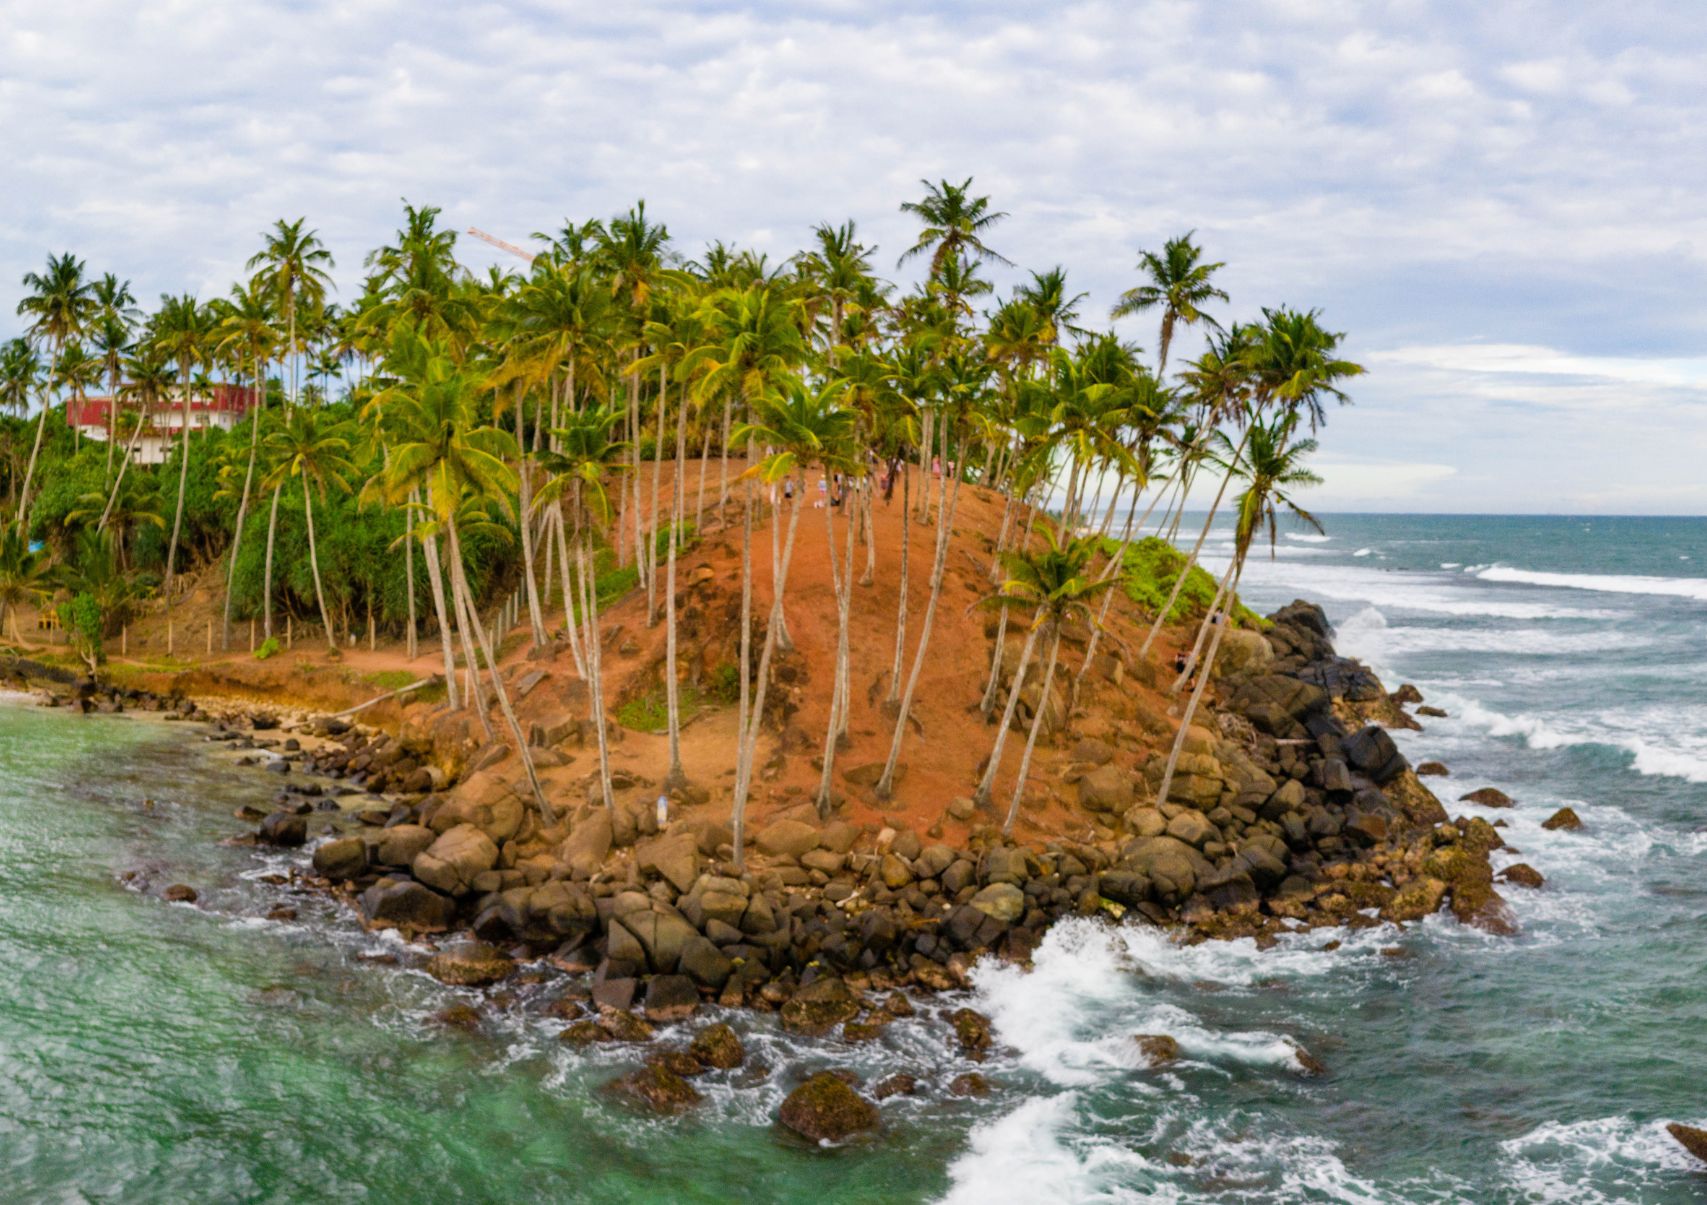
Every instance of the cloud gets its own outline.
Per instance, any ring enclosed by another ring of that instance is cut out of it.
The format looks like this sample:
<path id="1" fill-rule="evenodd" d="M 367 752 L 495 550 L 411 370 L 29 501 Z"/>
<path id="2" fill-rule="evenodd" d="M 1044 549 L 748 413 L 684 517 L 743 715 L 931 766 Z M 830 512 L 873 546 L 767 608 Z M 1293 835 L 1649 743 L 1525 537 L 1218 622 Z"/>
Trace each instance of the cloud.
<path id="1" fill-rule="evenodd" d="M 64 248 L 133 279 L 144 298 L 167 290 L 224 293 L 274 217 L 307 215 L 336 253 L 345 295 L 354 292 L 362 255 L 396 227 L 402 196 L 514 241 L 570 218 L 607 215 L 643 196 L 690 255 L 718 236 L 786 257 L 819 221 L 855 217 L 890 271 L 913 226 L 896 208 L 928 177 L 972 175 L 1010 215 L 995 244 L 1024 267 L 1066 266 L 1098 314 L 1131 282 L 1136 251 L 1190 228 L 1219 261 L 1238 316 L 1275 303 L 1318 307 L 1372 371 L 1324 444 L 1347 462 L 1452 465 L 1461 506 L 1501 506 L 1515 493 L 1495 476 L 1550 489 L 1557 412 L 1616 414 L 1629 462 L 1610 469 L 1645 481 L 1702 433 L 1692 364 L 1707 314 L 1707 158 L 1698 142 L 1707 10 L 1640 0 L 1618 6 L 1382 3 L 1065 0 L 1061 5 L 934 3 L 529 3 L 458 5 L 81 0 L 71 6 L 0 0 L 0 120 L 7 185 L 0 193 L 0 316 L 12 313 L 21 274 Z M 464 260 L 480 270 L 504 254 L 464 239 Z M 1120 330 L 1154 348 L 1153 323 L 1132 318 Z"/>

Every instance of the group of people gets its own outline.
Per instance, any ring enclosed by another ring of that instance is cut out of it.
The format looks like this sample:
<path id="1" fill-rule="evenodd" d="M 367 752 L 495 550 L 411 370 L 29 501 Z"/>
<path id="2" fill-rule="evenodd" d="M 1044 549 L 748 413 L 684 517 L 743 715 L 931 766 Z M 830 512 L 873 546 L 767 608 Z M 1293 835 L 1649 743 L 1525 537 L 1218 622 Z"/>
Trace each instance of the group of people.
<path id="1" fill-rule="evenodd" d="M 867 452 L 869 475 L 875 475 L 885 504 L 891 503 L 897 483 L 901 481 L 908 468 L 907 450 L 903 449 L 885 460 L 874 449 Z M 816 510 L 828 505 L 833 508 L 841 507 L 852 483 L 839 471 L 820 475 L 818 481 L 819 499 L 813 503 Z M 795 481 L 785 477 L 781 484 L 781 499 L 791 501 L 795 495 Z M 931 472 L 935 478 L 941 479 L 945 470 L 940 456 L 931 461 Z M 957 468 L 952 460 L 946 468 L 952 474 Z M 777 497 L 773 490 L 773 503 Z"/>

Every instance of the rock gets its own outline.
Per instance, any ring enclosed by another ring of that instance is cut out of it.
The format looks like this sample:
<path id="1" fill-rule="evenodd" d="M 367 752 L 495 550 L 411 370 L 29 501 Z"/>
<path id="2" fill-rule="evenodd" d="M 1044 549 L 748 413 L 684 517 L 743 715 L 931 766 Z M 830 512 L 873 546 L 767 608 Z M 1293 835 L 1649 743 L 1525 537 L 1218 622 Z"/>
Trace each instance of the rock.
<path id="1" fill-rule="evenodd" d="M 1551 831 L 1563 830 L 1568 831 L 1574 831 L 1582 829 L 1582 822 L 1571 807 L 1563 807 L 1558 810 L 1542 824 L 1542 828 Z"/>
<path id="2" fill-rule="evenodd" d="M 685 941 L 678 962 L 678 971 L 692 979 L 695 983 L 716 991 L 721 989 L 734 971 L 734 962 L 709 939 L 696 934 Z"/>
<path id="3" fill-rule="evenodd" d="M 1163 835 L 1167 829 L 1167 819 L 1157 808 L 1149 806 L 1137 806 L 1125 813 L 1124 822 L 1129 832 L 1136 837 L 1154 837 Z"/>
<path id="4" fill-rule="evenodd" d="M 876 1129 L 881 1122 L 877 1106 L 862 1097 L 840 1078 L 830 1072 L 820 1072 L 795 1089 L 784 1099 L 778 1119 L 786 1128 L 812 1141 L 820 1143 L 837 1143 L 855 1135 Z"/>
<path id="5" fill-rule="evenodd" d="M 1416 708 L 1416 714 L 1420 716 L 1434 718 L 1447 718 L 1448 714 L 1445 710 L 1436 706 L 1424 705 Z"/>
<path id="6" fill-rule="evenodd" d="M 819 845 L 819 831 L 811 825 L 798 821 L 784 819 L 774 822 L 758 832 L 755 842 L 760 853 L 773 857 L 798 857 Z"/>
<path id="7" fill-rule="evenodd" d="M 600 870 L 611 849 L 613 842 L 613 830 L 610 815 L 601 808 L 577 823 L 568 837 L 559 845 L 558 858 L 568 866 L 575 878 L 589 878 Z"/>
<path id="8" fill-rule="evenodd" d="M 473 881 L 477 875 L 494 867 L 498 858 L 498 850 L 486 833 L 471 824 L 462 824 L 445 831 L 427 850 L 417 856 L 413 864 L 415 878 L 430 886 L 453 896 L 465 894 L 473 889 Z"/>
<path id="9" fill-rule="evenodd" d="M 1294 1041 L 1289 1041 L 1294 1059 L 1304 1074 L 1313 1077 L 1322 1077 L 1328 1074 L 1327 1068 L 1306 1049 L 1300 1044 Z"/>
<path id="10" fill-rule="evenodd" d="M 429 827 L 415 824 L 399 824 L 382 831 L 375 850 L 375 858 L 380 864 L 390 866 L 412 866 L 415 859 L 432 845 L 437 836 Z"/>
<path id="11" fill-rule="evenodd" d="M 570 1025 L 558 1033 L 556 1040 L 577 1047 L 582 1047 L 611 1040 L 607 1031 L 594 1020 L 580 1020 Z"/>
<path id="12" fill-rule="evenodd" d="M 602 1010 L 625 1012 L 631 1008 L 639 989 L 639 980 L 628 975 L 595 980 L 591 990 L 591 997 L 594 1007 Z"/>
<path id="13" fill-rule="evenodd" d="M 652 1054 L 647 1061 L 649 1065 L 655 1066 L 686 1079 L 696 1078 L 706 1073 L 707 1067 L 689 1052 L 681 1050 L 665 1050 Z"/>
<path id="14" fill-rule="evenodd" d="M 442 931 L 449 926 L 455 915 L 455 905 L 451 900 L 419 883 L 408 879 L 384 878 L 362 893 L 360 900 L 363 913 L 373 927 L 397 927 L 416 932 Z"/>
<path id="15" fill-rule="evenodd" d="M 913 1095 L 917 1092 L 918 1084 L 916 1077 L 903 1073 L 897 1073 L 886 1077 L 875 1086 L 872 1094 L 879 1102 L 895 1095 Z"/>
<path id="16" fill-rule="evenodd" d="M 1195 888 L 1199 875 L 1208 873 L 1209 865 L 1193 847 L 1171 836 L 1159 836 L 1132 841 L 1122 852 L 1121 868 L 1142 874 L 1148 879 L 1158 898 L 1164 903 L 1177 904 L 1189 896 Z"/>
<path id="17" fill-rule="evenodd" d="M 596 1022 L 611 1040 L 623 1042 L 636 1043 L 649 1041 L 656 1035 L 652 1025 L 638 1015 L 624 1010 L 604 1009 Z"/>
<path id="18" fill-rule="evenodd" d="M 299 915 L 296 908 L 284 905 L 274 907 L 268 911 L 265 917 L 268 921 L 285 922 L 295 921 Z"/>
<path id="19" fill-rule="evenodd" d="M 949 1095 L 957 1097 L 980 1098 L 988 1096 L 991 1090 L 989 1082 L 982 1074 L 975 1072 L 967 1072 L 956 1076 L 950 1082 L 948 1086 Z"/>
<path id="20" fill-rule="evenodd" d="M 1707 1164 L 1707 1130 L 1675 1122 L 1667 1124 L 1666 1128 L 1668 1133 L 1693 1156 Z"/>
<path id="21" fill-rule="evenodd" d="M 1024 914 L 1027 902 L 1024 892 L 1016 886 L 1008 883 L 997 883 L 983 888 L 969 902 L 971 907 L 1007 926 L 1017 922 Z"/>
<path id="22" fill-rule="evenodd" d="M 199 897 L 196 889 L 184 884 L 174 884 L 167 887 L 162 895 L 167 902 L 178 902 L 193 903 L 197 901 Z"/>
<path id="23" fill-rule="evenodd" d="M 707 1067 L 723 1070 L 729 1070 L 741 1066 L 745 1059 L 743 1042 L 728 1024 L 718 1023 L 706 1027 L 694 1035 L 689 1047 L 689 1052 Z"/>
<path id="24" fill-rule="evenodd" d="M 1399 688 L 1392 692 L 1389 697 L 1395 705 L 1403 706 L 1423 703 L 1423 696 L 1418 688 L 1414 684 L 1408 683 L 1402 683 Z"/>
<path id="25" fill-rule="evenodd" d="M 685 920 L 672 912 L 638 911 L 625 914 L 610 926 L 613 958 L 618 934 L 623 931 L 632 936 L 651 971 L 667 974 L 675 972 L 688 941 L 697 935 L 696 930 Z"/>
<path id="26" fill-rule="evenodd" d="M 261 823 L 257 837 L 262 843 L 285 847 L 299 847 L 305 843 L 307 832 L 306 818 L 288 812 L 280 811 L 268 815 Z"/>
<path id="27" fill-rule="evenodd" d="M 1105 765 L 1114 758 L 1114 749 L 1108 742 L 1094 737 L 1086 737 L 1079 740 L 1074 747 L 1070 756 L 1072 761 L 1098 766 Z"/>
<path id="28" fill-rule="evenodd" d="M 879 864 L 878 873 L 885 887 L 891 890 L 900 890 L 912 882 L 915 877 L 911 868 L 902 858 L 893 853 L 885 853 Z"/>
<path id="29" fill-rule="evenodd" d="M 428 962 L 426 969 L 433 977 L 453 986 L 479 987 L 500 981 L 514 972 L 515 964 L 508 954 L 485 942 L 473 941 L 461 941 L 444 948 Z"/>
<path id="30" fill-rule="evenodd" d="M 698 1009 L 699 997 L 694 980 L 687 975 L 677 974 L 659 974 L 651 977 L 647 986 L 644 1007 L 646 1019 L 655 1023 L 671 1022 L 686 1019 Z"/>
<path id="31" fill-rule="evenodd" d="M 1141 1054 L 1150 1068 L 1157 1068 L 1176 1062 L 1180 1056 L 1180 1048 L 1178 1042 L 1172 1036 L 1159 1034 L 1139 1034 L 1133 1036 Z"/>
<path id="32" fill-rule="evenodd" d="M 1188 808 L 1179 810 L 1168 823 L 1166 835 L 1188 845 L 1200 847 L 1208 841 L 1220 839 L 1220 833 L 1201 812 Z"/>
<path id="33" fill-rule="evenodd" d="M 1508 866 L 1496 875 L 1501 881 L 1533 889 L 1541 888 L 1546 880 L 1540 872 L 1526 863 L 1519 862 Z"/>
<path id="34" fill-rule="evenodd" d="M 964 1054 L 975 1061 L 983 1061 L 993 1042 L 991 1023 L 988 1017 L 969 1008 L 960 1008 L 951 1013 L 949 1019 L 953 1027 L 957 1043 Z"/>
<path id="35" fill-rule="evenodd" d="M 1114 765 L 1102 765 L 1080 777 L 1077 785 L 1081 806 L 1093 812 L 1121 813 L 1131 806 L 1134 798 L 1134 786 L 1130 775 Z"/>
<path id="36" fill-rule="evenodd" d="M 358 877 L 367 869 L 367 846 L 359 835 L 326 841 L 314 850 L 313 865 L 316 872 L 329 879 L 346 880 Z"/>
<path id="37" fill-rule="evenodd" d="M 1446 765 L 1438 761 L 1426 761 L 1419 764 L 1415 769 L 1415 773 L 1420 777 L 1449 777 L 1449 770 Z"/>
<path id="38" fill-rule="evenodd" d="M 1419 920 L 1439 910 L 1446 896 L 1448 884 L 1440 879 L 1425 875 L 1417 875 L 1405 883 L 1383 909 L 1382 917 L 1390 922 L 1405 923 Z"/>
<path id="39" fill-rule="evenodd" d="M 1468 793 L 1460 797 L 1461 801 L 1489 808 L 1509 808 L 1515 805 L 1513 800 L 1503 792 L 1495 788 L 1489 787 L 1484 787 Z"/>
<path id="40" fill-rule="evenodd" d="M 445 1027 L 473 1031 L 479 1028 L 481 1021 L 480 1012 L 475 1008 L 465 1004 L 454 1004 L 436 1012 L 431 1019 L 434 1023 Z"/>
<path id="41" fill-rule="evenodd" d="M 1407 768 L 1407 763 L 1386 730 L 1376 725 L 1369 725 L 1343 739 L 1342 748 L 1346 761 L 1378 784 L 1384 784 Z"/>
<path id="42" fill-rule="evenodd" d="M 449 799 L 432 814 L 430 824 L 434 831 L 443 834 L 460 825 L 472 825 L 496 843 L 508 841 L 520 831 L 526 811 L 520 799 L 502 782 L 482 776 L 473 779 L 456 795 Z"/>
<path id="43" fill-rule="evenodd" d="M 655 1063 L 648 1064 L 611 1082 L 606 1089 L 616 1096 L 657 1113 L 671 1115 L 681 1113 L 703 1101 L 700 1093 L 681 1076 Z"/>
<path id="44" fill-rule="evenodd" d="M 951 800 L 947 810 L 949 815 L 954 819 L 964 821 L 972 819 L 976 812 L 976 804 L 972 799 L 962 796 Z"/>
<path id="45" fill-rule="evenodd" d="M 700 857 L 696 839 L 692 833 L 683 831 L 639 842 L 635 848 L 635 861 L 642 873 L 663 878 L 679 892 L 686 893 L 692 888 L 700 873 Z"/>
<path id="46" fill-rule="evenodd" d="M 826 975 L 799 989 L 780 1009 L 782 1027 L 789 1032 L 806 1036 L 823 1036 L 859 1013 L 860 1005 L 843 980 L 837 976 Z"/>

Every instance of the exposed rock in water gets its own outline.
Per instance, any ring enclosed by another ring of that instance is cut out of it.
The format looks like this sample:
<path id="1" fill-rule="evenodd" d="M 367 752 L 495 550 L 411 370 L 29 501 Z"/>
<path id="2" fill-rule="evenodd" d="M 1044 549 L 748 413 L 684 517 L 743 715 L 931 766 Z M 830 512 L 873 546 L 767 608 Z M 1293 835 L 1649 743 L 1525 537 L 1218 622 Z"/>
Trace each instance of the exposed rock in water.
<path id="1" fill-rule="evenodd" d="M 508 954 L 486 943 L 477 941 L 465 941 L 455 943 L 441 951 L 427 963 L 427 972 L 442 982 L 456 986 L 483 986 L 500 981 L 514 972 L 515 964 Z"/>
<path id="2" fill-rule="evenodd" d="M 806 1036 L 822 1036 L 858 1014 L 860 1006 L 843 981 L 837 976 L 825 976 L 801 988 L 781 1009 L 781 1022 L 786 1031 Z"/>
<path id="3" fill-rule="evenodd" d="M 1493 787 L 1484 787 L 1468 793 L 1460 797 L 1461 801 L 1470 803 L 1480 806 L 1494 808 L 1509 808 L 1514 806 L 1514 802 L 1507 794 Z"/>
<path id="4" fill-rule="evenodd" d="M 746 1057 L 742 1040 L 728 1024 L 717 1023 L 706 1027 L 694 1035 L 689 1047 L 689 1052 L 705 1066 L 722 1070 L 729 1070 L 740 1066 Z"/>
<path id="5" fill-rule="evenodd" d="M 383 878 L 361 894 L 360 901 L 363 913 L 373 927 L 396 927 L 415 932 L 435 932 L 447 929 L 456 914 L 453 901 L 410 879 Z"/>
<path id="6" fill-rule="evenodd" d="M 969 1008 L 954 1010 L 949 1019 L 953 1027 L 958 1045 L 964 1054 L 976 1061 L 983 1061 L 992 1045 L 991 1023 L 989 1018 Z"/>
<path id="7" fill-rule="evenodd" d="M 841 1078 L 830 1072 L 820 1072 L 789 1093 L 781 1106 L 779 1120 L 786 1128 L 814 1142 L 841 1142 L 852 1136 L 876 1129 L 880 1123 L 880 1114 L 876 1105 L 861 1096 Z"/>
<path id="8" fill-rule="evenodd" d="M 1448 718 L 1448 714 L 1444 709 L 1434 706 L 1425 705 L 1416 707 L 1416 714 L 1420 716 L 1432 718 Z"/>
<path id="9" fill-rule="evenodd" d="M 697 1011 L 699 996 L 693 980 L 686 975 L 653 975 L 647 986 L 644 1008 L 647 1019 L 653 1022 L 667 1022 L 685 1019 Z"/>
<path id="10" fill-rule="evenodd" d="M 655 1063 L 649 1063 L 641 1068 L 610 1082 L 607 1090 L 618 1097 L 657 1113 L 674 1114 L 682 1112 L 700 1103 L 704 1098 L 687 1080 Z"/>
<path id="11" fill-rule="evenodd" d="M 446 1027 L 471 1031 L 479 1028 L 481 1020 L 479 1011 L 474 1007 L 464 1004 L 454 1004 L 438 1011 L 431 1018 L 434 1023 Z"/>
<path id="12" fill-rule="evenodd" d="M 1328 1068 L 1299 1043 L 1293 1041 L 1288 1043 L 1292 1048 L 1293 1057 L 1301 1070 L 1307 1075 L 1314 1077 L 1322 1077 L 1328 1075 Z"/>
<path id="13" fill-rule="evenodd" d="M 305 818 L 288 812 L 280 811 L 268 815 L 261 823 L 257 837 L 262 843 L 285 847 L 299 847 L 305 843 L 307 830 Z"/>
<path id="14" fill-rule="evenodd" d="M 893 1095 L 915 1095 L 919 1086 L 916 1077 L 903 1073 L 897 1073 L 886 1077 L 875 1086 L 873 1095 L 879 1102 Z"/>
<path id="15" fill-rule="evenodd" d="M 365 871 L 367 859 L 366 846 L 361 837 L 351 836 L 328 841 L 314 850 L 313 865 L 316 872 L 330 879 L 341 880 L 356 878 Z"/>
<path id="16" fill-rule="evenodd" d="M 1420 777 L 1449 777 L 1449 769 L 1444 763 L 1432 760 L 1420 763 L 1415 769 L 1415 773 Z"/>
<path id="17" fill-rule="evenodd" d="M 1582 822 L 1573 809 L 1567 806 L 1559 809 L 1542 824 L 1542 828 L 1551 831 L 1563 830 L 1568 831 L 1574 831 L 1582 829 Z"/>
<path id="18" fill-rule="evenodd" d="M 1133 1037 L 1150 1068 L 1162 1067 L 1177 1061 L 1180 1056 L 1180 1048 L 1178 1042 L 1172 1036 L 1159 1034 L 1138 1034 Z"/>
<path id="19" fill-rule="evenodd" d="M 196 889 L 184 884 L 174 884 L 167 887 L 162 895 L 167 902 L 178 902 L 193 903 L 197 901 L 199 897 Z"/>
<path id="20" fill-rule="evenodd" d="M 980 1098 L 988 1096 L 991 1090 L 989 1082 L 982 1074 L 975 1072 L 966 1072 L 955 1077 L 948 1086 L 948 1091 L 951 1096 Z"/>
<path id="21" fill-rule="evenodd" d="M 1666 1126 L 1667 1132 L 1694 1157 L 1707 1164 L 1707 1130 L 1675 1122 Z"/>
<path id="22" fill-rule="evenodd" d="M 1526 863 L 1519 862 L 1506 867 L 1496 876 L 1502 881 L 1529 888 L 1541 888 L 1545 881 L 1542 873 Z"/>

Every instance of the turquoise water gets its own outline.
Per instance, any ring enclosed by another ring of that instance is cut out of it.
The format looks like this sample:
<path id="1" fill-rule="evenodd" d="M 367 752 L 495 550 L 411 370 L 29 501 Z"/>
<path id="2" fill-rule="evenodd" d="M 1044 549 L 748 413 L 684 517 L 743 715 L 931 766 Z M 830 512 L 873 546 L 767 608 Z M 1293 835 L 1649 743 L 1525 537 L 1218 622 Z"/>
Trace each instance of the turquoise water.
<path id="1" fill-rule="evenodd" d="M 644 1120 L 607 1101 L 600 1086 L 638 1060 L 634 1050 L 569 1055 L 540 1011 L 562 981 L 522 988 L 472 1035 L 433 1026 L 431 1013 L 465 996 L 420 974 L 418 953 L 360 931 L 331 904 L 258 881 L 297 858 L 216 844 L 241 827 L 230 810 L 268 799 L 277 780 L 236 770 L 191 728 L 123 718 L 78 718 L 0 703 L 0 1140 L 0 1199 L 28 1201 L 378 1200 L 821 1201 L 1694 1201 L 1707 1183 L 1660 1128 L 1667 1119 L 1707 1123 L 1707 650 L 1707 521 L 1334 517 L 1326 541 L 1283 538 L 1280 556 L 1247 571 L 1246 595 L 1263 610 L 1301 595 L 1323 601 L 1347 651 L 1366 657 L 1392 685 L 1409 679 L 1452 715 L 1399 738 L 1410 755 L 1449 763 L 1448 796 L 1492 784 L 1516 797 L 1506 837 L 1549 881 L 1541 892 L 1508 891 L 1523 932 L 1497 940 L 1437 919 L 1404 933 L 1356 932 L 1330 953 L 1320 932 L 1263 954 L 1244 942 L 1177 950 L 1146 930 L 1064 924 L 1049 937 L 1033 972 L 982 970 L 971 1003 L 991 1013 L 1006 1048 L 982 1069 L 997 1086 L 987 1101 L 949 1101 L 940 1087 L 963 1069 L 930 1022 L 900 1023 L 872 1048 L 787 1040 L 765 1019 L 737 1019 L 768 1074 L 734 1073 L 688 1121 Z M 886 1132 L 867 1147 L 820 1153 L 784 1139 L 770 1121 L 796 1073 L 829 1064 L 917 1073 L 932 1090 L 885 1104 Z M 1136 1032 L 1174 1034 L 1187 1057 L 1167 1073 L 1141 1070 L 1130 1036 Z M 1544 833 L 1538 823 L 1566 802 L 1584 817 L 1584 833 Z M 1325 1080 L 1297 1076 L 1290 1043 L 1299 1041 L 1331 1068 Z M 196 906 L 163 903 L 158 892 L 177 881 L 203 892 Z M 297 925 L 258 919 L 282 901 L 302 910 Z M 400 955 L 398 967 L 362 961 L 376 951 Z"/>

